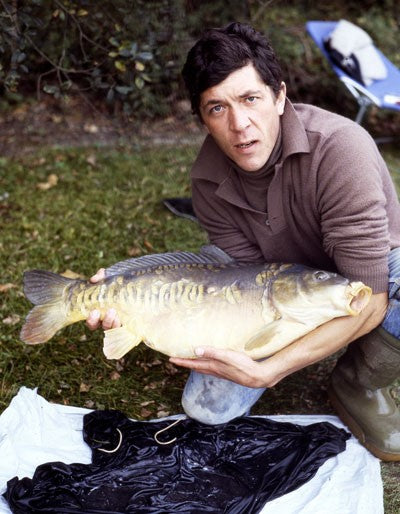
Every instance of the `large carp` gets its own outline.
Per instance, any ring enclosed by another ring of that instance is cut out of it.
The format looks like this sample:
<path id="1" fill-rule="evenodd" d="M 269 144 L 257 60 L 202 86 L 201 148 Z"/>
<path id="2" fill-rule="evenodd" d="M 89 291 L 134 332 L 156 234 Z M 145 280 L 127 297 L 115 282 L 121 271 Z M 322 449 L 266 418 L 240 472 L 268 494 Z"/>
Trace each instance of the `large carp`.
<path id="1" fill-rule="evenodd" d="M 35 306 L 29 313 L 21 332 L 21 339 L 28 344 L 45 343 L 60 329 L 85 318 L 92 309 L 100 310 L 102 318 L 109 308 L 116 308 L 122 327 L 105 331 L 103 351 L 107 358 L 118 359 L 142 341 L 151 348 L 173 357 L 195 357 L 194 348 L 203 344 L 245 352 L 256 360 L 272 354 L 324 323 L 336 317 L 359 314 L 369 301 L 371 289 L 360 282 L 351 282 L 337 274 L 293 264 L 261 264 L 239 265 L 217 247 L 207 246 L 198 254 L 183 252 L 150 255 L 117 263 L 106 270 L 106 279 L 95 284 L 83 280 L 71 279 L 47 271 L 35 270 L 24 272 L 24 293 Z"/>

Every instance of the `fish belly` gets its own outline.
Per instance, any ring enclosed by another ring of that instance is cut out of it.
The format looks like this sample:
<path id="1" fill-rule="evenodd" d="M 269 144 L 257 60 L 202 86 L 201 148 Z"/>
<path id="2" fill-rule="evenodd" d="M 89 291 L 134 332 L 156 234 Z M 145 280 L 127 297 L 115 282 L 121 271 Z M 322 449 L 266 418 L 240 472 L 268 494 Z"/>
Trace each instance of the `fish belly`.
<path id="1" fill-rule="evenodd" d="M 210 286 L 204 291 L 201 301 L 193 294 L 192 299 L 187 295 L 175 300 L 163 309 L 141 309 L 138 318 L 138 323 L 145 343 L 152 348 L 168 355 L 178 357 L 195 357 L 194 350 L 197 346 L 206 345 L 221 348 L 228 348 L 240 351 L 244 349 L 245 343 L 261 329 L 265 323 L 262 313 L 261 293 L 257 294 L 242 290 L 234 293 L 225 286 L 217 288 Z"/>

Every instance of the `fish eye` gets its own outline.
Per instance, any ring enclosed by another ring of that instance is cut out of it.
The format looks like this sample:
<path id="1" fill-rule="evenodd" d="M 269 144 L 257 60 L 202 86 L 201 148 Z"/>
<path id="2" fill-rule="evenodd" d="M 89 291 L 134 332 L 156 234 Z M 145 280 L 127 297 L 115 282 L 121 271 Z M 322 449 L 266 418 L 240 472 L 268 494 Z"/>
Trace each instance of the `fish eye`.
<path id="1" fill-rule="evenodd" d="M 314 272 L 314 278 L 318 281 L 323 281 L 328 279 L 329 278 L 329 274 L 327 272 L 321 271 L 318 271 Z"/>

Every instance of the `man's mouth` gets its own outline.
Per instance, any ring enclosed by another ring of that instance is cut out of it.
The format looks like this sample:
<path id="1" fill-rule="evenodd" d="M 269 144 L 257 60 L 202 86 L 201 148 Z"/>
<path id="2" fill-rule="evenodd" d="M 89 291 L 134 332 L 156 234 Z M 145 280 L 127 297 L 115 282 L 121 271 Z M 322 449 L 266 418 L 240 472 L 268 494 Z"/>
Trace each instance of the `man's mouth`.
<path id="1" fill-rule="evenodd" d="M 237 144 L 234 146 L 240 149 L 248 148 L 257 142 L 255 141 L 257 140 L 254 140 L 244 143 Z"/>

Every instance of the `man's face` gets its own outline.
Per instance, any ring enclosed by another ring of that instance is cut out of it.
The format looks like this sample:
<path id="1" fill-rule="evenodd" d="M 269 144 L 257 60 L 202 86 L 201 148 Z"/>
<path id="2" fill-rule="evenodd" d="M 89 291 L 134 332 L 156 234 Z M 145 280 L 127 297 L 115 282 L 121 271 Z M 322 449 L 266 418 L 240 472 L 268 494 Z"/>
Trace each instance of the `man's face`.
<path id="1" fill-rule="evenodd" d="M 277 139 L 279 132 L 280 115 L 283 115 L 286 90 L 284 82 L 277 98 L 271 88 L 264 83 L 253 65 L 249 64 L 232 73 L 223 81 L 217 85 L 209 88 L 202 93 L 200 99 L 200 114 L 205 125 L 223 152 L 241 168 L 246 171 L 251 172 L 259 170 L 268 160 Z"/>

